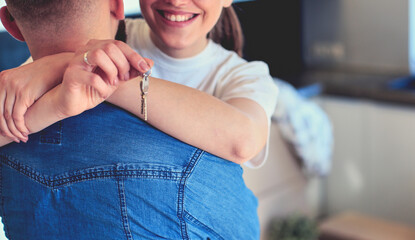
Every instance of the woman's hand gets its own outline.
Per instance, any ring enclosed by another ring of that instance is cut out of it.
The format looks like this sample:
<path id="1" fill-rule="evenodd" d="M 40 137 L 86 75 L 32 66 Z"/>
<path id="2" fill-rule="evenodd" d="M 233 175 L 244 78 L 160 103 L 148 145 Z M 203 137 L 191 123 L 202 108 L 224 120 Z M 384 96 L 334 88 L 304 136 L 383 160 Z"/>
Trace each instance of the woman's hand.
<path id="1" fill-rule="evenodd" d="M 27 136 L 29 133 L 24 121 L 24 116 L 28 108 L 45 93 L 60 83 L 64 71 L 69 61 L 72 57 L 74 53 L 62 53 L 56 55 L 44 57 L 34 62 L 12 69 L 4 71 L 0 73 L 0 132 L 2 135 L 12 139 L 17 142 L 22 141 L 27 141 Z"/>
<path id="2" fill-rule="evenodd" d="M 79 83 L 88 84 L 82 73 L 86 71 L 97 75 L 99 80 L 94 84 L 90 84 L 88 89 L 94 91 L 84 93 L 83 97 L 87 96 L 91 102 L 83 106 L 68 105 L 60 110 L 67 115 L 75 115 L 95 106 L 106 98 L 116 87 L 118 80 L 126 80 L 138 76 L 140 71 L 143 73 L 154 64 L 150 59 L 144 59 L 127 45 L 121 42 L 112 40 L 90 40 L 88 44 L 78 50 L 75 57 L 73 53 L 63 53 L 49 56 L 39 59 L 32 63 L 13 69 L 4 71 L 0 73 L 0 133 L 5 136 L 17 142 L 22 141 L 26 142 L 30 132 L 26 126 L 24 120 L 24 116 L 27 110 L 38 98 L 61 82 L 65 71 L 71 60 L 71 70 L 67 71 L 67 81 L 72 84 Z M 88 61 L 94 63 L 95 67 L 85 66 L 83 59 L 83 53 L 88 52 Z M 108 86 L 96 85 L 103 82 L 110 81 L 113 89 L 108 88 Z M 75 79 L 78 71 L 81 74 L 78 79 L 78 83 Z M 74 85 L 69 86 L 66 84 L 67 89 L 73 89 Z M 82 65 L 85 68 L 78 68 Z M 99 98 L 96 94 L 101 94 Z"/>
<path id="3" fill-rule="evenodd" d="M 79 49 L 70 63 L 64 75 L 61 87 L 56 95 L 58 112 L 63 117 L 68 117 L 77 115 L 96 106 L 106 100 L 117 88 L 120 81 L 127 81 L 147 71 L 153 64 L 151 60 L 146 60 L 124 43 L 119 41 L 111 40 L 91 40 L 87 45 Z M 146 67 L 143 67 L 144 63 Z"/>
<path id="4" fill-rule="evenodd" d="M 113 74 L 117 73 L 116 75 L 108 76 L 114 79 L 118 78 L 120 80 L 128 80 L 138 76 L 150 70 L 154 63 L 151 59 L 144 58 L 141 56 L 125 43 L 120 41 L 114 40 L 90 40 L 85 46 L 77 50 L 75 54 L 83 54 L 88 51 L 88 59 L 91 64 L 95 62 L 97 66 L 101 62 L 101 67 L 105 67 L 106 71 L 104 72 Z M 117 69 L 108 69 L 113 66 L 106 64 L 108 59 L 102 55 L 106 55 L 113 61 L 114 65 Z"/>

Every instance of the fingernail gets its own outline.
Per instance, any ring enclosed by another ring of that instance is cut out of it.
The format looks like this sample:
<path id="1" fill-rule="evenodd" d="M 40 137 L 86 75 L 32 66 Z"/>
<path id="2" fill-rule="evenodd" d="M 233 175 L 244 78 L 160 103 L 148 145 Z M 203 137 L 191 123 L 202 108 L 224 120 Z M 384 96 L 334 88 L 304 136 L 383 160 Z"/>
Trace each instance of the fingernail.
<path id="1" fill-rule="evenodd" d="M 130 75 L 128 71 L 124 76 L 124 80 L 126 81 L 130 79 Z"/>
<path id="2" fill-rule="evenodd" d="M 141 69 L 142 67 L 143 72 L 146 72 L 150 70 L 150 68 L 147 63 L 143 60 L 142 60 L 139 65 L 140 67 Z"/>
<path id="3" fill-rule="evenodd" d="M 20 143 L 20 140 L 16 138 L 13 140 L 17 143 Z"/>

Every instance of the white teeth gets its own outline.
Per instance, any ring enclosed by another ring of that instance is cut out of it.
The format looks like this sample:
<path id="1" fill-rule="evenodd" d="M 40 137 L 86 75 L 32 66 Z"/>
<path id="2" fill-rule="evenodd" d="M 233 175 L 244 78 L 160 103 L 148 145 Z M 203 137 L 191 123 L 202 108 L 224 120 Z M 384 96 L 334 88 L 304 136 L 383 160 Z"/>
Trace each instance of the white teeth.
<path id="1" fill-rule="evenodd" d="M 192 16 L 179 15 L 175 15 L 165 14 L 165 18 L 171 21 L 177 22 L 181 22 L 189 20 Z"/>

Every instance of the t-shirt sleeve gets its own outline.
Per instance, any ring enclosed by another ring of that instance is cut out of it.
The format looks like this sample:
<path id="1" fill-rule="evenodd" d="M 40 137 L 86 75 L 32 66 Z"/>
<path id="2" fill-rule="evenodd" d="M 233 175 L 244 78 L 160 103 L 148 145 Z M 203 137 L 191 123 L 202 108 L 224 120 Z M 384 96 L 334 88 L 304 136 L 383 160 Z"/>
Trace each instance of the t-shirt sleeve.
<path id="1" fill-rule="evenodd" d="M 271 124 L 271 117 L 274 113 L 277 102 L 278 93 L 278 89 L 273 79 L 270 75 L 268 66 L 263 62 L 256 61 L 242 63 L 229 70 L 216 90 L 217 97 L 224 101 L 227 101 L 234 98 L 247 98 L 256 102 L 264 109 L 268 119 L 268 139 L 269 141 L 269 132 Z M 268 154 L 268 141 L 267 142 L 264 148 L 256 157 L 245 163 L 245 165 L 251 168 L 258 168 L 264 164 Z"/>
<path id="2" fill-rule="evenodd" d="M 33 62 L 33 59 L 31 55 L 25 62 L 20 65 L 21 66 L 26 65 Z"/>

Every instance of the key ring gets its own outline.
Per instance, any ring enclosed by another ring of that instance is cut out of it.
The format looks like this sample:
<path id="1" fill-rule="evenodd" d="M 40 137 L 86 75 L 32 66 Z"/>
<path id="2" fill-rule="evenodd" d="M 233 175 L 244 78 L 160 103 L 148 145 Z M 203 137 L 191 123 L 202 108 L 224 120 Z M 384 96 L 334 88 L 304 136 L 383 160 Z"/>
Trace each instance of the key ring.
<path id="1" fill-rule="evenodd" d="M 149 85 L 149 81 L 148 77 L 150 77 L 152 72 L 151 68 L 150 70 L 145 73 L 142 74 L 142 81 L 140 82 L 141 90 L 142 94 L 147 94 L 148 92 Z"/>

